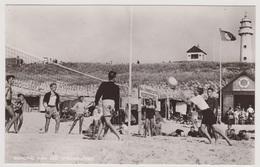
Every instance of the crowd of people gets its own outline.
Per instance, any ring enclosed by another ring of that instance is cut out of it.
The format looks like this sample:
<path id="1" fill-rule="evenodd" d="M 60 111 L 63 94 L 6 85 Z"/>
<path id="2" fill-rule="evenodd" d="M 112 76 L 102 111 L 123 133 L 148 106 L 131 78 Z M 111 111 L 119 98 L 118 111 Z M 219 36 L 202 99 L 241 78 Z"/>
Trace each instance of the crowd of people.
<path id="1" fill-rule="evenodd" d="M 253 109 L 251 104 L 250 103 L 248 107 L 245 111 L 245 109 L 240 107 L 240 105 L 239 105 L 233 110 L 231 106 L 228 111 L 227 111 L 225 115 L 225 119 L 228 124 L 239 124 L 243 125 L 246 124 L 250 124 L 250 125 L 254 124 L 255 118 L 255 113 L 254 109 Z"/>

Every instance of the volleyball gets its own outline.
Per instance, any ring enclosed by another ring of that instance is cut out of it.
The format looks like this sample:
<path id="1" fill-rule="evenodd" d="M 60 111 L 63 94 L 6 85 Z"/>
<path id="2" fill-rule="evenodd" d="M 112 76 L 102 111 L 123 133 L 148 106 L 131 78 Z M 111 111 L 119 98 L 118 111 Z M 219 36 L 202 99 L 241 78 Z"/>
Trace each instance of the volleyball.
<path id="1" fill-rule="evenodd" d="M 174 77 L 169 77 L 168 80 L 169 84 L 173 86 L 176 86 L 178 82 L 177 81 Z"/>

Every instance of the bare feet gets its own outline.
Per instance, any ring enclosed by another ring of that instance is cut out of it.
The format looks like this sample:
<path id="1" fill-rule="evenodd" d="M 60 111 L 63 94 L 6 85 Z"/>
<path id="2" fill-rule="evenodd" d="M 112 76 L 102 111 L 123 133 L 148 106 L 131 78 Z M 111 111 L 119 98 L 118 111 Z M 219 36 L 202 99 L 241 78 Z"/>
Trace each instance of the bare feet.
<path id="1" fill-rule="evenodd" d="M 95 139 L 97 140 L 102 140 L 102 137 L 100 136 Z"/>

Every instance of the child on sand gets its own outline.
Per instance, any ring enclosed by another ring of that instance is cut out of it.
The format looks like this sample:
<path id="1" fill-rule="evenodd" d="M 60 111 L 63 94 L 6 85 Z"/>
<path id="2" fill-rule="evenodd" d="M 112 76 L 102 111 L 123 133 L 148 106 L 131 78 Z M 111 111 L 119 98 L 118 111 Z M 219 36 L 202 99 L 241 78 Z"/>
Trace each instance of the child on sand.
<path id="1" fill-rule="evenodd" d="M 128 129 L 127 125 L 123 122 L 122 122 L 119 127 L 119 133 L 122 134 L 126 134 Z"/>
<path id="2" fill-rule="evenodd" d="M 188 136 L 194 137 L 198 137 L 198 132 L 196 131 L 194 126 L 192 126 L 191 125 L 190 130 L 187 135 Z"/>
<path id="3" fill-rule="evenodd" d="M 156 120 L 155 127 L 155 131 L 154 129 L 155 133 L 156 136 L 161 135 L 161 130 L 162 124 L 160 122 L 160 118 L 157 118 Z"/>
<path id="4" fill-rule="evenodd" d="M 198 122 L 198 114 L 194 105 L 193 107 L 192 105 L 191 110 L 191 119 L 193 126 L 196 126 L 194 127 L 198 128 L 198 124 L 197 126 Z"/>
<path id="5" fill-rule="evenodd" d="M 192 103 L 196 105 L 196 106 L 200 111 L 202 113 L 203 117 L 201 124 L 200 129 L 209 141 L 209 143 L 213 143 L 212 142 L 211 138 L 208 133 L 205 129 L 207 126 L 211 127 L 212 131 L 217 133 L 223 137 L 231 147 L 232 144 L 227 137 L 222 131 L 222 130 L 217 127 L 216 124 L 216 118 L 213 112 L 209 107 L 205 100 L 203 99 L 201 95 L 203 94 L 203 88 L 195 88 L 194 91 L 194 95 L 196 95 L 188 100 L 182 95 L 180 98 L 186 103 L 190 105 L 192 104 Z M 216 138 L 215 142 L 215 144 L 217 140 Z"/>
<path id="6" fill-rule="evenodd" d="M 249 136 L 247 135 L 246 130 L 240 130 L 238 135 L 237 135 L 240 139 L 241 140 L 249 140 Z"/>
<path id="7" fill-rule="evenodd" d="M 239 139 L 238 134 L 237 136 L 234 129 L 231 129 L 230 132 L 229 139 L 234 140 L 240 140 L 240 137 Z"/>
<path id="8" fill-rule="evenodd" d="M 180 137 L 184 137 L 185 136 L 184 131 L 180 129 L 176 129 L 175 131 L 167 135 L 167 136 Z"/>
<path id="9" fill-rule="evenodd" d="M 225 134 L 229 139 L 231 135 L 231 133 L 230 133 L 232 126 L 232 124 L 228 124 L 227 129 L 225 132 Z"/>
<path id="10" fill-rule="evenodd" d="M 95 107 L 94 111 L 93 112 L 93 132 L 92 136 L 94 140 L 96 137 L 97 132 L 97 128 L 100 126 L 101 122 L 101 118 L 103 114 L 102 107 L 100 104 L 99 102 L 99 105 Z"/>

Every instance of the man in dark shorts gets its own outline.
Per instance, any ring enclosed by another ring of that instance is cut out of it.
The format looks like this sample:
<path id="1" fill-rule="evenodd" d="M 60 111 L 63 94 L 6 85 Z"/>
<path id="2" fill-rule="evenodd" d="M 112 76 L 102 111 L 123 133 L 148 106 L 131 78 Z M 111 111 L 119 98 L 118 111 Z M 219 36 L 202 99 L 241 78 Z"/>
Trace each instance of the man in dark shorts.
<path id="1" fill-rule="evenodd" d="M 208 97 L 206 101 L 210 108 L 213 112 L 216 118 L 216 123 L 217 121 L 218 108 L 219 108 L 217 99 L 213 96 L 213 90 L 214 92 L 213 87 L 212 89 L 211 87 L 207 89 L 207 93 Z M 213 133 L 211 128 L 209 126 L 208 129 L 207 128 L 209 135 L 210 133 L 210 136 L 215 138 L 217 141 L 218 137 L 218 136 L 215 132 L 215 134 Z"/>
<path id="2" fill-rule="evenodd" d="M 227 142 L 230 146 L 232 145 L 227 137 L 224 132 L 216 126 L 216 118 L 213 112 L 208 105 L 201 95 L 203 94 L 203 88 L 195 88 L 194 91 L 194 95 L 196 95 L 188 100 L 185 97 L 181 96 L 180 97 L 184 102 L 190 105 L 192 104 L 196 105 L 196 106 L 202 114 L 203 116 L 200 129 L 209 141 L 209 143 L 213 143 L 212 142 L 211 138 L 205 129 L 208 125 L 212 130 L 212 131 L 217 133 L 223 137 Z"/>
<path id="3" fill-rule="evenodd" d="M 118 140 L 120 140 L 119 132 L 117 132 L 117 131 L 111 123 L 112 113 L 114 111 L 118 111 L 119 109 L 119 101 L 120 95 L 119 86 L 115 84 L 116 73 L 115 71 L 111 71 L 108 73 L 108 77 L 109 81 L 105 82 L 102 82 L 97 91 L 95 98 L 95 105 L 97 106 L 99 103 L 100 98 L 102 97 L 103 117 L 105 121 L 107 127 L 110 128 L 113 133 L 117 136 Z M 102 123 L 99 127 L 97 138 L 97 139 L 101 139 L 101 137 L 100 136 L 104 125 Z"/>
<path id="4" fill-rule="evenodd" d="M 217 118 L 218 111 L 219 107 L 217 99 L 213 96 L 213 92 L 214 92 L 213 88 L 209 88 L 208 87 L 207 92 L 208 97 L 206 101 L 210 108 L 213 112 L 216 118 Z"/>
<path id="5" fill-rule="evenodd" d="M 55 83 L 51 83 L 50 86 L 51 91 L 45 94 L 43 101 L 43 106 L 44 106 L 46 111 L 45 116 L 46 120 L 45 129 L 45 133 L 48 132 L 49 124 L 50 124 L 50 120 L 51 118 L 55 119 L 56 123 L 55 128 L 55 133 L 58 133 L 59 128 L 60 124 L 60 117 L 59 113 L 60 105 L 60 97 L 57 92 L 56 94 L 57 84 Z"/>
<path id="6" fill-rule="evenodd" d="M 14 82 L 15 76 L 13 75 L 7 75 L 6 78 L 5 95 L 5 100 L 6 100 L 5 104 L 6 120 L 6 127 L 5 132 L 8 133 L 9 133 L 9 131 L 11 127 L 15 122 L 18 118 L 19 117 L 16 117 L 13 109 L 12 100 L 12 86 Z M 15 133 L 17 133 L 17 129 L 15 125 L 14 127 L 15 131 Z"/>

